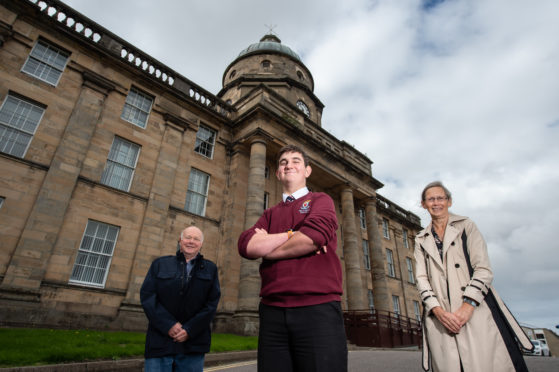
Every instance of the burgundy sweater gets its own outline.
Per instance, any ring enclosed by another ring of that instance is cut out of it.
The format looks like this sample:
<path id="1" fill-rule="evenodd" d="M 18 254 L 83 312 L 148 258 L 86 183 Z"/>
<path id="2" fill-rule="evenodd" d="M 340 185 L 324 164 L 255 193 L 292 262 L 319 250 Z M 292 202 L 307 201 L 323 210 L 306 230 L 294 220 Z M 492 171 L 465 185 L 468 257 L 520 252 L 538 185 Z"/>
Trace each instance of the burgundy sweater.
<path id="1" fill-rule="evenodd" d="M 261 290 L 260 294 L 262 303 L 273 306 L 288 307 L 306 306 L 341 300 L 342 290 L 342 273 L 340 261 L 336 253 L 337 245 L 337 219 L 332 199 L 325 193 L 310 193 L 290 203 L 281 202 L 275 206 L 266 210 L 253 227 L 243 232 L 239 238 L 238 245 L 239 254 L 247 259 L 246 251 L 248 243 L 254 234 L 255 228 L 262 228 L 271 234 L 285 232 L 289 230 L 298 231 L 311 238 L 317 247 L 327 246 L 327 252 L 318 255 L 313 252 L 307 255 L 296 258 L 281 260 L 263 260 L 260 266 L 261 284 Z"/>

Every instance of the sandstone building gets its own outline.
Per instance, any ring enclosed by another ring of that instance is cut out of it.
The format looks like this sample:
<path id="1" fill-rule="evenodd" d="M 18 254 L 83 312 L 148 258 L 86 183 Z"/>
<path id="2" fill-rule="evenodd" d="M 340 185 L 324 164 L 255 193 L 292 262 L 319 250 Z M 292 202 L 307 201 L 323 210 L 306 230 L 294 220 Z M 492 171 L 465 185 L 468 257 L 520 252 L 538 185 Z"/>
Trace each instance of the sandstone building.
<path id="1" fill-rule="evenodd" d="M 413 237 L 421 228 L 419 218 L 376 193 L 384 185 L 372 175 L 370 158 L 322 128 L 323 103 L 314 94 L 314 80 L 299 56 L 272 34 L 243 50 L 224 72 L 222 90 L 214 95 L 58 0 L 0 0 L 0 324 L 9 325 L 145 330 L 146 321 L 139 302 L 139 290 L 150 263 L 156 256 L 174 254 L 180 231 L 191 223 L 203 229 L 206 239 L 201 253 L 218 264 L 222 291 L 215 329 L 251 335 L 256 331 L 259 283 L 258 262 L 239 258 L 236 241 L 240 233 L 253 224 L 265 208 L 281 200 L 281 186 L 274 177 L 276 151 L 290 142 L 308 149 L 313 169 L 308 185 L 314 190 L 328 193 L 336 203 L 339 222 L 338 251 L 344 272 L 343 310 L 366 310 L 391 311 L 416 320 L 421 310 L 413 276 Z"/>

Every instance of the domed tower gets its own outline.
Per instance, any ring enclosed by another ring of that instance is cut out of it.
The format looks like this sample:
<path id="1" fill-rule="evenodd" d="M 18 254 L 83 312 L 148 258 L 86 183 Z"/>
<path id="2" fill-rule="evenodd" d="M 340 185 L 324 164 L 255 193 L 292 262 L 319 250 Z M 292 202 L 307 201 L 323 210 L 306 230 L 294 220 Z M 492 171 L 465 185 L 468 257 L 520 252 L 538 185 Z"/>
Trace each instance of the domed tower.
<path id="1" fill-rule="evenodd" d="M 283 44 L 277 36 L 272 34 L 267 34 L 257 43 L 252 44 L 240 52 L 238 56 L 226 69 L 223 75 L 222 82 L 223 87 L 218 96 L 235 106 L 256 87 L 262 84 L 277 93 L 286 100 L 294 108 L 300 110 L 307 119 L 320 126 L 322 111 L 324 106 L 314 94 L 314 81 L 311 73 L 301 60 L 297 53 L 287 46 Z"/>

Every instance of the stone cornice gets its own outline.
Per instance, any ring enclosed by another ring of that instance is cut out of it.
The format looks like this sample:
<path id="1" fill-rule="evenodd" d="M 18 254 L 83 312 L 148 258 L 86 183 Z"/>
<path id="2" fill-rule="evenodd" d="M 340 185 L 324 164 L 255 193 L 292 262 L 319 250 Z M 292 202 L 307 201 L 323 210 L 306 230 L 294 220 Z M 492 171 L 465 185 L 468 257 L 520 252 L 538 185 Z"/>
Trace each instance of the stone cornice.
<path id="1" fill-rule="evenodd" d="M 83 71 L 82 73 L 83 81 L 83 85 L 88 87 L 101 93 L 107 96 L 111 91 L 116 89 L 116 85 L 107 79 L 102 76 L 91 71 Z"/>
<path id="2" fill-rule="evenodd" d="M 349 153 L 355 158 L 361 158 L 370 164 L 370 160 L 343 141 L 339 141 L 335 137 L 318 126 L 301 125 L 299 126 L 294 125 L 295 119 L 289 121 L 289 116 L 279 114 L 266 105 L 266 100 L 256 99 L 257 103 L 244 112 L 234 121 L 234 125 L 237 126 L 245 121 L 250 117 L 262 113 L 274 117 L 276 121 L 291 131 L 293 135 L 302 139 L 317 147 L 325 156 L 329 156 L 333 160 L 338 161 L 349 171 L 361 176 L 369 178 L 372 187 L 377 189 L 383 186 L 381 182 L 372 177 L 370 173 L 360 168 L 353 163 L 344 158 Z M 261 89 L 272 95 L 278 95 L 265 86 L 260 86 Z M 327 141 L 330 146 L 329 148 L 322 143 L 321 139 Z M 316 131 L 321 134 L 320 139 L 315 135 Z M 337 149 L 337 151 L 332 150 L 331 148 Z M 253 93 L 257 93 L 256 89 Z"/>
<path id="3" fill-rule="evenodd" d="M 20 13 L 23 18 L 27 18 L 30 24 L 38 25 L 42 23 L 63 33 L 71 38 L 80 42 L 88 44 L 88 48 L 94 49 L 118 63 L 123 64 L 126 68 L 134 73 L 138 74 L 199 107 L 224 118 L 228 118 L 234 110 L 231 106 L 216 96 L 165 65 L 106 29 L 87 17 L 58 0 L 42 0 L 38 1 L 24 0 L 0 0 L 0 4 L 9 9 Z"/>
<path id="4" fill-rule="evenodd" d="M 394 203 L 388 199 L 378 194 L 377 193 L 376 199 L 377 213 L 382 213 L 400 222 L 404 225 L 414 229 L 421 230 L 421 221 L 419 217 L 411 212 L 405 210 Z"/>

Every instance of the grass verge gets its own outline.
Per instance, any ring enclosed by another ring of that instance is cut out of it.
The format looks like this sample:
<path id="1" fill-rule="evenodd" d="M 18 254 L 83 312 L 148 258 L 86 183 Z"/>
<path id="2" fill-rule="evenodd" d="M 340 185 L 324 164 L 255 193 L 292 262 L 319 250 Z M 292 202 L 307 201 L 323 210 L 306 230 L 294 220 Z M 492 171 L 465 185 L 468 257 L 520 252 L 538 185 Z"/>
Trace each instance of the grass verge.
<path id="1" fill-rule="evenodd" d="M 84 330 L 70 330 L 46 329 L 0 328 L 0 367 L 34 366 L 39 365 L 97 360 L 118 359 L 128 357 L 142 357 L 144 352 L 145 332 L 108 332 Z M 228 334 L 219 334 L 213 333 L 210 352 L 218 352 L 248 350 L 255 350 L 257 346 L 257 337 L 247 337 Z"/>

